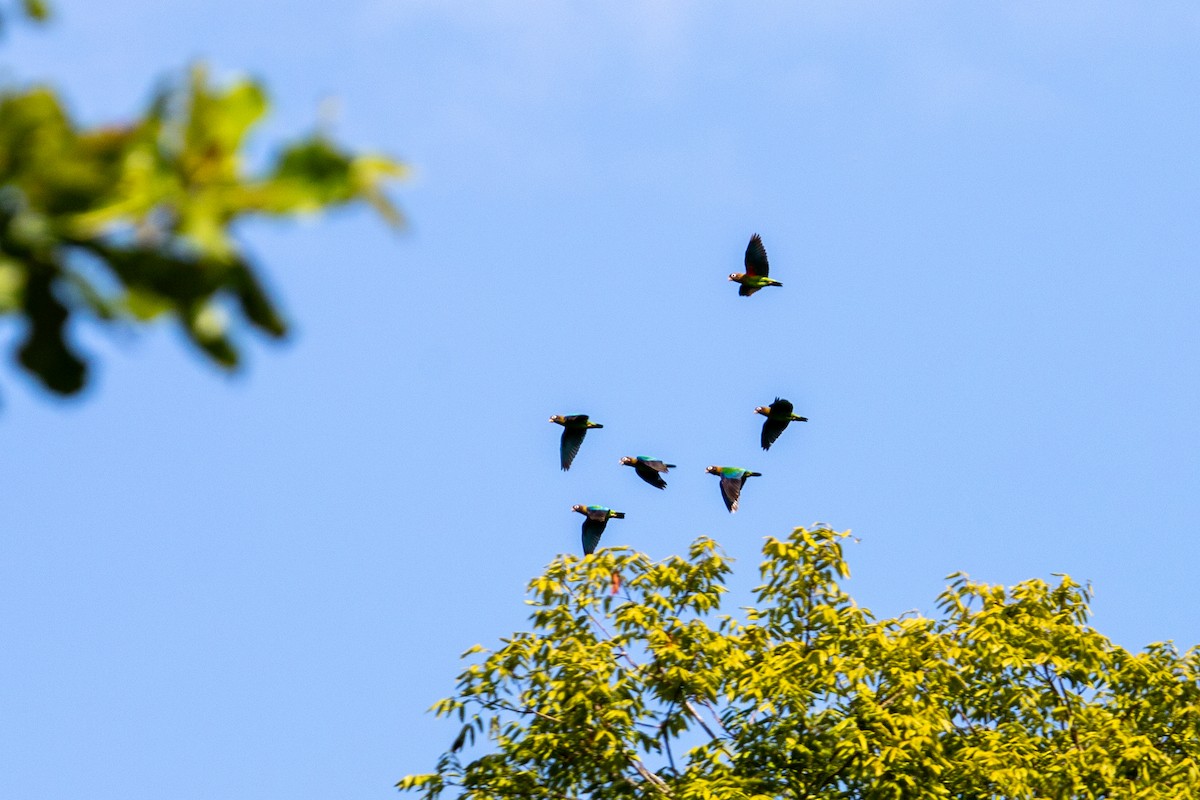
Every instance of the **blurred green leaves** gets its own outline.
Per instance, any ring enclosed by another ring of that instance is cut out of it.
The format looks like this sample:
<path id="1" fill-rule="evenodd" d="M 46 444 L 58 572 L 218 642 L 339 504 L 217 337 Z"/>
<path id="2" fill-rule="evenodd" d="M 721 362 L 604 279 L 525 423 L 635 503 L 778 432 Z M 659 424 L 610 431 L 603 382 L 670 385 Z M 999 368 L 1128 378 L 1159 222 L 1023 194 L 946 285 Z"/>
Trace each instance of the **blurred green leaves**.
<path id="1" fill-rule="evenodd" d="M 623 548 L 608 548 L 586 558 L 562 557 L 530 584 L 531 630 L 502 639 L 498 649 L 471 648 L 455 694 L 435 704 L 435 713 L 457 720 L 453 741 L 432 772 L 407 776 L 397 785 L 431 799 L 447 792 L 462 798 L 671 798 L 715 800 L 758 798 L 1194 798 L 1200 785 L 1200 648 L 1181 653 L 1170 643 L 1153 644 L 1139 654 L 1125 650 L 1087 626 L 1089 592 L 1062 575 L 1055 586 L 1035 579 L 1010 587 L 986 585 L 955 574 L 937 602 L 941 612 L 935 619 L 912 613 L 881 620 L 856 604 L 838 583 L 849 575 L 841 548 L 847 534 L 800 527 L 785 539 L 767 539 L 754 604 L 736 616 L 719 613 L 730 563 L 713 541 L 700 538 L 687 556 L 657 562 Z"/>
<path id="2" fill-rule="evenodd" d="M 26 14 L 31 18 L 40 21 L 47 19 L 49 15 L 49 10 L 47 4 L 41 0 L 22 0 L 22 7 Z"/>
<path id="3" fill-rule="evenodd" d="M 42 0 L 0 0 L 0 34 L 4 33 L 6 24 L 13 17 L 23 17 L 36 23 L 45 22 L 50 16 L 50 9 L 48 4 Z"/>
<path id="4" fill-rule="evenodd" d="M 381 155 L 350 153 L 319 132 L 280 146 L 263 169 L 247 168 L 247 139 L 270 106 L 262 85 L 247 78 L 216 86 L 199 65 L 181 79 L 157 92 L 143 116 L 124 125 L 84 129 L 71 119 L 54 89 L 38 86 L 0 92 L 0 314 L 23 315 L 27 328 L 17 353 L 20 364 L 53 392 L 70 395 L 86 385 L 87 363 L 70 342 L 71 318 L 83 312 L 100 324 L 129 325 L 167 318 L 175 321 L 205 356 L 224 368 L 236 368 L 241 358 L 233 331 L 248 326 L 276 339 L 287 334 L 287 324 L 235 237 L 238 222 L 253 216 L 294 217 L 358 202 L 370 204 L 391 226 L 403 225 L 403 217 L 384 192 L 386 183 L 406 176 L 405 166 Z M 26 1 L 24 11 L 36 19 L 45 15 L 43 4 Z"/>

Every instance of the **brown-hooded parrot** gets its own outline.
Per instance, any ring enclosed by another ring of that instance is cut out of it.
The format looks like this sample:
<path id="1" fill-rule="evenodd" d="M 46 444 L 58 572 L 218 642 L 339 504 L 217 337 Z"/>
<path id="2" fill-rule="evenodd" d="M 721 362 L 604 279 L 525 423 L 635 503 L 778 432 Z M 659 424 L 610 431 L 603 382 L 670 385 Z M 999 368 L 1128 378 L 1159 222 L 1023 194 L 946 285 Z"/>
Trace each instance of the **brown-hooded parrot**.
<path id="1" fill-rule="evenodd" d="M 663 461 L 644 456 L 631 457 L 627 456 L 620 459 L 621 464 L 634 467 L 637 476 L 656 488 L 665 489 L 667 484 L 660 474 L 668 472 L 672 468 L 676 468 L 675 464 L 668 464 Z"/>
<path id="2" fill-rule="evenodd" d="M 760 236 L 756 233 L 751 238 L 747 247 L 744 260 L 746 272 L 729 274 L 729 280 L 740 283 L 739 296 L 748 297 L 765 286 L 783 286 L 780 282 L 768 277 L 769 271 L 769 265 L 767 255 Z"/>
<path id="3" fill-rule="evenodd" d="M 601 424 L 590 421 L 586 414 L 564 416 L 556 415 L 551 417 L 549 421 L 563 426 L 563 430 L 560 443 L 560 458 L 561 468 L 564 472 L 569 469 L 579 449 L 589 428 L 603 428 Z"/>
<path id="4" fill-rule="evenodd" d="M 738 508 L 738 503 L 742 487 L 749 477 L 761 476 L 761 473 L 753 472 L 739 467 L 717 466 L 710 466 L 706 468 L 706 472 L 720 477 L 720 486 L 722 498 L 730 513 L 736 512 Z"/>
<path id="5" fill-rule="evenodd" d="M 767 417 L 762 427 L 761 440 L 762 449 L 767 451 L 792 421 L 808 422 L 807 418 L 793 413 L 794 408 L 792 403 L 785 399 L 776 397 L 775 402 L 768 406 L 760 406 L 755 408 L 755 413 L 760 414 Z"/>
<path id="6" fill-rule="evenodd" d="M 573 505 L 572 511 L 583 514 L 585 519 L 582 525 L 582 543 L 585 556 L 592 554 L 595 550 L 610 518 L 623 519 L 626 514 L 601 506 L 591 505 L 587 506 L 579 505 Z"/>

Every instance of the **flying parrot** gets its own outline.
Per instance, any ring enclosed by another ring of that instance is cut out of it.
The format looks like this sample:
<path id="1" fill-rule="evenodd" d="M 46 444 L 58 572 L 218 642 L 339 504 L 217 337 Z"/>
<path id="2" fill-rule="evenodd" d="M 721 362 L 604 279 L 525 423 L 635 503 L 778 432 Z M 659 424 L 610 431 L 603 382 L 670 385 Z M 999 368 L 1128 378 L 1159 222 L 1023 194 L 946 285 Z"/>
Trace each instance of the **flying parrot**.
<path id="1" fill-rule="evenodd" d="M 710 466 L 706 468 L 706 472 L 720 477 L 720 486 L 722 497 L 730 513 L 736 513 L 741 490 L 745 482 L 751 477 L 761 476 L 761 474 L 737 467 Z"/>
<path id="2" fill-rule="evenodd" d="M 643 456 L 631 457 L 627 456 L 620 459 L 621 464 L 634 467 L 636 474 L 647 483 L 659 489 L 665 489 L 666 483 L 659 473 L 666 473 L 677 465 L 664 463 L 664 461 Z"/>
<path id="3" fill-rule="evenodd" d="M 582 525 L 582 543 L 585 556 L 592 554 L 595 550 L 610 518 L 621 519 L 625 518 L 625 514 L 602 506 L 590 505 L 591 506 L 573 505 L 572 511 L 583 514 L 585 519 Z"/>
<path id="4" fill-rule="evenodd" d="M 751 238 L 747 247 L 744 260 L 746 272 L 729 274 L 729 280 L 740 283 L 739 296 L 748 297 L 765 286 L 783 286 L 780 282 L 768 277 L 769 267 L 767 255 L 760 236 L 756 233 Z"/>
<path id="5" fill-rule="evenodd" d="M 755 413 L 760 414 L 767 417 L 763 425 L 761 437 L 762 450 L 768 450 L 792 421 L 808 422 L 807 418 L 793 413 L 793 404 L 788 400 L 776 397 L 775 402 L 768 406 L 760 406 L 755 408 Z"/>
<path id="6" fill-rule="evenodd" d="M 560 424 L 564 427 L 560 443 L 560 458 L 561 468 L 564 472 L 569 469 L 579 449 L 589 428 L 603 428 L 601 424 L 590 421 L 587 414 L 565 416 L 557 415 L 550 417 L 549 422 Z"/>

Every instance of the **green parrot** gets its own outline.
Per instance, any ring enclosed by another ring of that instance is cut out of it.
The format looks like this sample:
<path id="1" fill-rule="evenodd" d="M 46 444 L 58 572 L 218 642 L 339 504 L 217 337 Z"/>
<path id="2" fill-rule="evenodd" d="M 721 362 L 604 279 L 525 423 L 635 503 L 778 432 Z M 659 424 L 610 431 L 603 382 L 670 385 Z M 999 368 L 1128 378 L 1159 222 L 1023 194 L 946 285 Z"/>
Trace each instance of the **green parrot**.
<path id="1" fill-rule="evenodd" d="M 620 458 L 620 464 L 634 467 L 636 474 L 647 483 L 659 489 L 665 489 L 667 484 L 659 474 L 667 472 L 677 465 L 664 463 L 664 461 L 643 456 L 627 457 Z"/>
<path id="2" fill-rule="evenodd" d="M 740 283 L 739 296 L 748 297 L 765 286 L 782 286 L 781 283 L 768 277 L 769 267 L 767 255 L 760 236 L 756 233 L 751 238 L 745 253 L 745 273 L 734 273 L 729 275 L 729 280 Z"/>
<path id="3" fill-rule="evenodd" d="M 569 469 L 579 449 L 589 428 L 603 428 L 601 424 L 589 421 L 588 415 L 582 414 L 565 416 L 557 415 L 550 417 L 549 422 L 560 424 L 564 427 L 560 443 L 560 458 L 561 468 L 564 472 Z"/>
<path id="4" fill-rule="evenodd" d="M 808 422 L 807 418 L 793 413 L 793 404 L 787 400 L 777 397 L 772 405 L 756 407 L 754 412 L 767 417 L 762 429 L 761 440 L 762 450 L 768 450 L 792 421 Z"/>
<path id="5" fill-rule="evenodd" d="M 736 512 L 738 508 L 738 502 L 741 490 L 745 482 L 751 477 L 761 476 L 761 473 L 754 472 L 738 467 L 710 466 L 706 468 L 706 472 L 720 477 L 720 487 L 723 499 L 730 513 Z"/>
<path id="6" fill-rule="evenodd" d="M 587 506 L 579 505 L 573 505 L 572 511 L 583 514 L 585 519 L 582 525 L 582 543 L 585 556 L 592 554 L 595 550 L 610 518 L 621 519 L 625 518 L 625 513 L 616 511 L 602 506 L 591 505 Z"/>

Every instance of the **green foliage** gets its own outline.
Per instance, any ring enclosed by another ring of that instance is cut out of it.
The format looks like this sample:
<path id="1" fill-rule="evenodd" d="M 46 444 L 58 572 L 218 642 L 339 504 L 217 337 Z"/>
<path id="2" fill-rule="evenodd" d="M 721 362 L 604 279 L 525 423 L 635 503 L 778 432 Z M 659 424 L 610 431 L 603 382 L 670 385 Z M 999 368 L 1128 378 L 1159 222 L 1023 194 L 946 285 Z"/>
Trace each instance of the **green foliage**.
<path id="1" fill-rule="evenodd" d="M 767 539 L 755 604 L 736 617 L 719 613 L 729 563 L 712 540 L 697 540 L 687 557 L 652 563 L 645 555 L 614 547 L 582 560 L 566 555 L 530 584 L 533 631 L 516 634 L 493 652 L 475 646 L 464 655 L 476 659 L 459 677 L 457 693 L 433 706 L 438 715 L 456 718 L 463 728 L 433 773 L 406 776 L 397 786 L 434 799 L 446 791 L 464 798 L 870 798 L 1193 798 L 1200 790 L 1200 651 L 1179 654 L 1171 644 L 1156 644 L 1134 655 L 1087 627 L 1089 592 L 1062 575 L 1056 586 L 1036 579 L 1005 589 L 951 576 L 936 620 L 910 614 L 882 621 L 854 603 L 838 584 L 849 574 L 841 551 L 845 533 L 798 528 L 786 540 Z M 622 592 L 612 593 L 613 575 L 621 576 Z"/>
<path id="2" fill-rule="evenodd" d="M 240 320 L 272 337 L 283 337 L 288 327 L 235 238 L 236 223 L 251 216 L 290 217 L 360 201 L 371 204 L 391 225 L 402 224 L 402 216 L 382 192 L 385 182 L 405 176 L 405 167 L 385 157 L 348 153 L 319 133 L 282 146 L 264 170 L 247 170 L 245 150 L 248 135 L 270 107 L 262 86 L 248 79 L 216 87 L 199 66 L 186 79 L 159 91 L 141 118 L 121 126 L 83 128 L 73 122 L 52 88 L 34 87 L 0 93 L 0 314 L 22 314 L 28 330 L 18 349 L 19 362 L 54 393 L 75 393 L 86 384 L 86 361 L 70 344 L 67 325 L 73 314 L 84 310 L 101 323 L 129 325 L 166 316 L 177 321 L 194 344 L 215 363 L 236 368 L 240 354 L 231 336 L 231 323 Z M 44 4 L 26 1 L 22 8 L 33 18 L 44 16 Z"/>
<path id="3" fill-rule="evenodd" d="M 33 22 L 42 22 L 48 19 L 50 15 L 50 6 L 43 0 L 0 0 L 0 33 L 4 33 L 4 25 L 11 16 L 22 17 Z"/>

